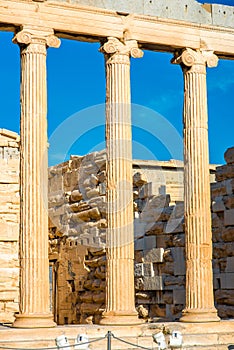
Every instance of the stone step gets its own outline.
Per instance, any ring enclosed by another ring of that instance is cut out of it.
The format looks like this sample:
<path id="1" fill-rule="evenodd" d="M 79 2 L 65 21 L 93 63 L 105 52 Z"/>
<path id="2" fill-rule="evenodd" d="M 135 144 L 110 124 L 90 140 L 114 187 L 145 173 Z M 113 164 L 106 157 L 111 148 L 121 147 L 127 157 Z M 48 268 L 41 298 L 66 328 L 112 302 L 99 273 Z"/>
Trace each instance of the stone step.
<path id="1" fill-rule="evenodd" d="M 111 338 L 111 350 L 128 350 L 140 349 L 138 346 L 153 350 L 158 350 L 158 346 L 153 340 L 153 335 L 160 331 L 164 332 L 167 344 L 171 331 L 180 331 L 183 337 L 183 344 L 181 349 L 188 350 L 229 350 L 234 349 L 234 320 L 230 321 L 225 321 L 210 323 L 191 324 L 178 322 L 160 323 L 151 323 L 132 326 L 113 326 L 83 325 L 61 326 L 53 328 L 20 329 L 7 327 L 0 327 L 0 350 L 7 348 L 29 349 L 47 348 L 52 347 L 56 350 L 56 346 L 55 339 L 60 335 L 65 335 L 68 339 L 71 346 L 70 350 L 74 350 L 74 346 L 78 334 L 83 334 L 87 335 L 90 341 L 98 339 L 98 341 L 93 342 L 89 345 L 90 350 L 107 350 L 107 340 L 106 335 L 109 330 L 114 336 L 121 339 Z M 132 343 L 131 347 L 127 342 Z"/>

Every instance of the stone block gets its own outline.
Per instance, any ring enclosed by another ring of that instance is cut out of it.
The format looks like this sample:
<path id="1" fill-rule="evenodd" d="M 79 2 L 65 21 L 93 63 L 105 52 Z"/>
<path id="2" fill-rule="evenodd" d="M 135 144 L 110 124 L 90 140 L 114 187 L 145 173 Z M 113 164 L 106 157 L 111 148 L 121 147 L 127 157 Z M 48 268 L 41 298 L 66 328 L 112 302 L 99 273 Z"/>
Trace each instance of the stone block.
<path id="1" fill-rule="evenodd" d="M 75 190 L 71 192 L 70 199 L 72 202 L 76 202 L 82 200 L 83 197 L 80 191 L 79 190 Z"/>
<path id="2" fill-rule="evenodd" d="M 100 183 L 105 183 L 106 179 L 106 171 L 101 171 L 101 172 L 97 174 L 98 180 Z"/>
<path id="3" fill-rule="evenodd" d="M 99 188 L 95 188 L 88 190 L 86 193 L 87 198 L 90 198 L 88 199 L 99 196 L 100 195 L 99 190 Z"/>
<path id="4" fill-rule="evenodd" d="M 99 186 L 99 193 L 101 196 L 106 195 L 106 183 L 100 183 Z"/>
<path id="5" fill-rule="evenodd" d="M 143 290 L 163 290 L 163 285 L 162 276 L 156 276 L 152 277 L 143 277 Z"/>
<path id="6" fill-rule="evenodd" d="M 135 251 L 144 250 L 144 238 L 139 238 L 135 240 L 134 241 L 134 249 Z"/>
<path id="7" fill-rule="evenodd" d="M 161 263 L 163 260 L 164 249 L 162 248 L 154 248 L 152 249 L 144 252 L 144 262 L 159 263 Z"/>
<path id="8" fill-rule="evenodd" d="M 156 236 L 145 236 L 144 239 L 144 250 L 151 250 L 152 248 L 156 248 Z"/>
<path id="9" fill-rule="evenodd" d="M 217 306 L 218 312 L 219 317 L 226 319 L 230 318 L 234 318 L 234 306 L 228 305 L 222 305 L 218 304 Z M 225 336 L 220 335 L 219 337 L 220 341 L 222 341 L 223 337 L 225 342 L 227 341 L 227 337 L 229 337 L 229 335 L 225 334 Z M 231 333 L 231 337 L 230 342 L 233 342 L 233 336 Z"/>
<path id="10" fill-rule="evenodd" d="M 227 164 L 234 164 L 234 147 L 230 147 L 232 148 L 229 148 L 225 151 L 224 156 L 224 158 Z"/>
<path id="11" fill-rule="evenodd" d="M 15 287 L 14 289 L 13 286 L 11 290 L 4 291 L 0 290 L 0 300 L 3 301 L 7 301 L 18 302 L 19 298 L 19 289 Z"/>
<path id="12" fill-rule="evenodd" d="M 19 303 L 15 302 L 8 302 L 6 303 L 5 304 L 5 312 L 14 313 L 19 311 Z"/>
<path id="13" fill-rule="evenodd" d="M 172 304 L 173 302 L 173 292 L 171 291 L 164 291 L 163 294 L 162 298 L 163 304 Z"/>
<path id="14" fill-rule="evenodd" d="M 185 302 L 185 297 L 186 295 L 185 290 L 181 289 L 177 289 L 173 290 L 173 304 L 183 304 L 184 306 Z"/>
<path id="15" fill-rule="evenodd" d="M 164 232 L 165 224 L 164 222 L 151 222 L 151 223 L 147 225 L 145 229 L 146 235 L 153 235 L 162 234 Z"/>
<path id="16" fill-rule="evenodd" d="M 216 176 L 215 174 L 216 181 L 221 182 L 221 181 L 234 178 L 234 165 L 223 165 L 225 166 L 220 166 L 216 168 Z"/>
<path id="17" fill-rule="evenodd" d="M 6 268 L 15 268 L 19 267 L 18 251 L 16 251 L 15 254 L 2 254 L 4 253 L 0 252 L 0 266 L 4 266 Z"/>
<path id="18" fill-rule="evenodd" d="M 219 212 L 223 212 L 225 210 L 225 206 L 223 201 L 223 197 L 221 196 L 217 197 L 216 197 L 214 202 L 212 204 L 212 211 L 215 213 Z"/>
<path id="19" fill-rule="evenodd" d="M 173 212 L 173 208 L 171 205 L 170 207 L 166 207 L 161 209 L 156 212 L 158 212 L 156 217 L 158 221 L 168 221 L 170 218 Z"/>
<path id="20" fill-rule="evenodd" d="M 18 241 L 19 239 L 19 224 L 15 223 L 5 222 L 0 222 L 0 241 Z"/>
<path id="21" fill-rule="evenodd" d="M 185 288 L 185 276 L 176 276 L 178 277 L 172 276 L 165 276 L 164 279 L 164 289 L 167 290 L 171 290 L 180 289 L 180 290 Z"/>
<path id="22" fill-rule="evenodd" d="M 184 228 L 183 217 L 176 219 L 170 219 L 167 223 L 165 227 L 165 233 L 180 233 L 184 232 Z"/>
<path id="23" fill-rule="evenodd" d="M 156 304 L 154 305 L 150 305 L 150 311 L 149 316 L 152 318 L 156 317 L 156 318 L 160 317 L 165 318 L 166 316 L 166 305 Z"/>
<path id="24" fill-rule="evenodd" d="M 142 172 L 138 172 L 134 174 L 133 177 L 133 182 L 134 186 L 140 187 L 147 183 L 147 179 L 145 175 L 145 174 L 142 173 Z"/>
<path id="25" fill-rule="evenodd" d="M 173 235 L 173 245 L 176 247 L 184 247 L 185 245 L 185 234 L 183 233 L 181 234 L 179 234 Z"/>
<path id="26" fill-rule="evenodd" d="M 170 202 L 170 195 L 166 194 L 167 195 L 153 195 L 153 197 L 148 200 L 147 205 L 148 208 L 159 208 L 163 209 L 164 207 L 168 207 L 168 206 Z"/>
<path id="27" fill-rule="evenodd" d="M 221 304 L 231 305 L 234 306 L 234 295 L 233 290 L 223 290 L 220 289 L 215 291 L 215 299 L 216 303 Z"/>
<path id="28" fill-rule="evenodd" d="M 135 239 L 139 237 L 143 237 L 145 232 L 146 223 L 145 222 L 141 222 L 139 219 L 135 219 L 134 222 L 134 237 Z"/>
<path id="29" fill-rule="evenodd" d="M 168 244 L 168 236 L 170 235 L 160 234 L 162 235 L 157 235 L 156 238 L 156 247 L 161 248 L 167 248 Z"/>
<path id="30" fill-rule="evenodd" d="M 19 182 L 19 160 L 13 159 L 0 159 L 0 170 L 1 168 L 0 177 L 0 183 L 4 184 L 18 184 Z"/>
<path id="31" fill-rule="evenodd" d="M 228 273 L 234 273 L 234 256 L 230 257 L 227 257 L 227 262 L 225 272 Z"/>
<path id="32" fill-rule="evenodd" d="M 233 209 L 234 207 L 234 193 L 233 195 L 225 196 L 223 197 L 223 201 L 226 208 L 231 209 Z"/>
<path id="33" fill-rule="evenodd" d="M 90 207 L 86 202 L 82 201 L 83 202 L 74 203 L 70 205 L 70 210 L 73 212 L 79 212 L 84 211 L 90 209 Z"/>
<path id="34" fill-rule="evenodd" d="M 177 203 L 176 201 L 176 204 L 173 209 L 172 213 L 172 217 L 176 219 L 178 219 L 183 218 L 184 214 L 184 204 L 183 202 L 179 202 Z"/>
<path id="35" fill-rule="evenodd" d="M 234 289 L 234 273 L 221 273 L 220 276 L 221 288 L 224 289 Z"/>
<path id="36" fill-rule="evenodd" d="M 147 199 L 145 198 L 149 197 L 149 184 L 146 184 L 142 186 L 139 190 L 139 198 L 142 199 Z"/>
<path id="37" fill-rule="evenodd" d="M 143 263 L 136 263 L 134 266 L 134 273 L 135 277 L 143 277 L 144 273 L 143 267 Z"/>
<path id="38" fill-rule="evenodd" d="M 152 277 L 154 276 L 154 272 L 153 265 L 152 263 L 144 263 L 143 266 L 143 276 L 148 277 Z"/>
<path id="39" fill-rule="evenodd" d="M 91 220 L 96 220 L 100 219 L 100 213 L 98 209 L 99 208 L 93 208 L 88 210 L 87 210 L 77 213 L 71 215 L 71 220 L 75 222 L 83 222 L 81 221 L 87 222 Z"/>
<path id="40" fill-rule="evenodd" d="M 49 193 L 57 192 L 59 191 L 63 191 L 63 177 L 61 173 L 59 174 L 54 175 L 49 178 L 48 189 Z"/>
<path id="41" fill-rule="evenodd" d="M 233 194 L 234 186 L 234 179 L 230 179 L 220 182 L 212 183 L 211 186 L 211 195 L 213 201 L 216 198 L 214 197 L 221 196 L 229 195 Z"/>
<path id="42" fill-rule="evenodd" d="M 96 197 L 95 197 L 91 199 L 87 202 L 92 208 L 98 207 L 99 210 L 101 214 L 105 215 L 107 210 L 107 208 L 106 197 L 104 196 L 98 196 Z"/>
<path id="43" fill-rule="evenodd" d="M 212 228 L 221 228 L 223 224 L 221 219 L 220 218 L 216 213 L 212 213 Z"/>
<path id="44" fill-rule="evenodd" d="M 171 248 L 171 252 L 174 260 L 174 272 L 175 276 L 180 275 L 185 275 L 186 271 L 185 262 L 184 248 L 180 247 L 174 247 L 176 248 Z"/>
<path id="45" fill-rule="evenodd" d="M 13 323 L 15 319 L 14 314 L 10 312 L 11 313 L 7 312 L 3 312 L 5 311 L 1 312 L 0 310 L 0 317 L 1 323 L 6 324 Z"/>
<path id="46" fill-rule="evenodd" d="M 213 246 L 213 258 L 215 259 L 226 258 L 228 256 L 233 256 L 234 246 L 234 242 L 227 242 L 225 245 L 222 241 L 221 243 L 215 243 Z"/>
<path id="47" fill-rule="evenodd" d="M 137 199 L 133 202 L 136 203 L 138 210 L 138 211 L 142 212 L 144 208 L 145 204 L 145 201 L 141 199 L 137 198 L 139 199 Z"/>
<path id="48" fill-rule="evenodd" d="M 233 225 L 234 227 L 234 209 L 228 209 L 230 210 L 226 210 L 224 213 L 224 224 L 225 226 L 229 226 Z"/>
<path id="49" fill-rule="evenodd" d="M 234 240 L 234 227 L 230 226 L 225 228 L 224 228 L 222 232 L 221 236 L 224 242 L 233 242 Z"/>

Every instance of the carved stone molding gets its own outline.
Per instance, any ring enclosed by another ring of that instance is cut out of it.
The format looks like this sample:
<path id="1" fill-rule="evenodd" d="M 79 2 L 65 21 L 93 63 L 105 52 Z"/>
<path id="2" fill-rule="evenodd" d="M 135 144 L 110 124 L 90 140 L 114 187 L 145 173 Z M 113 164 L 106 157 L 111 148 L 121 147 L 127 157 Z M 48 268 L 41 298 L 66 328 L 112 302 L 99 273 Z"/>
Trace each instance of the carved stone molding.
<path id="1" fill-rule="evenodd" d="M 118 39 L 114 37 L 107 37 L 108 41 L 100 48 L 100 51 L 104 53 L 107 57 L 113 60 L 113 59 L 120 58 L 119 56 L 124 56 L 128 57 L 139 58 L 143 57 L 143 52 L 140 48 L 139 50 L 138 44 L 136 40 L 126 40 L 123 42 Z"/>
<path id="2" fill-rule="evenodd" d="M 23 45 L 36 44 L 44 44 L 48 47 L 58 48 L 61 44 L 60 39 L 57 38 L 54 34 L 53 30 L 48 28 L 44 28 L 34 27 L 36 28 L 24 26 L 22 30 L 17 33 L 13 39 L 13 43 L 17 43 L 20 45 L 25 44 Z"/>
<path id="3" fill-rule="evenodd" d="M 177 64 L 181 64 L 182 68 L 183 68 L 188 71 L 194 71 L 206 74 L 206 66 L 210 68 L 215 67 L 217 66 L 218 62 L 218 57 L 212 52 L 214 51 L 202 50 L 197 50 L 197 51 L 190 48 L 185 48 L 182 52 L 176 53 L 174 59 L 173 57 L 172 63 Z"/>

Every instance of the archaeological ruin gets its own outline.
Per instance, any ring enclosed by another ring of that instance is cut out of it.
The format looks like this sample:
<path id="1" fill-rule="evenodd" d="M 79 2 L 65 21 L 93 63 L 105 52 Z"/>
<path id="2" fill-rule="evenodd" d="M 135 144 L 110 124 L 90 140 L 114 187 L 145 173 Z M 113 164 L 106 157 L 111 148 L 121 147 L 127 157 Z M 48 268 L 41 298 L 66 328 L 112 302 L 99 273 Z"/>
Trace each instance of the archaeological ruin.
<path id="1" fill-rule="evenodd" d="M 138 344 L 152 346 L 152 333 L 158 328 L 169 334 L 175 327 L 183 332 L 186 350 L 195 346 L 225 349 L 234 342 L 234 260 L 233 256 L 234 232 L 234 147 L 225 151 L 226 164 L 217 167 L 209 165 L 208 142 L 208 123 L 206 70 L 217 66 L 219 58 L 232 60 L 234 56 L 234 7 L 212 4 L 200 4 L 194 0 L 169 1 L 61 0 L 0 0 L 0 19 L 1 30 L 14 32 L 13 43 L 20 46 L 21 68 L 21 106 L 20 135 L 0 128 L 0 203 L 2 210 L 0 221 L 0 258 L 1 264 L 0 323 L 11 325 L 10 329 L 0 328 L 0 348 L 7 342 L 16 346 L 27 340 L 27 347 L 36 343 L 39 347 L 52 345 L 56 336 L 66 331 L 73 341 L 78 328 L 70 328 L 66 325 L 82 324 L 80 331 L 94 338 L 111 328 L 123 335 L 129 327 Z M 46 56 L 48 47 L 59 49 L 61 38 L 100 43 L 100 53 L 105 57 L 106 79 L 106 150 L 82 156 L 71 156 L 70 160 L 48 169 Z M 143 59 L 144 50 L 169 52 L 173 54 L 172 64 L 180 65 L 184 80 L 184 104 L 183 115 L 184 137 L 184 164 L 177 161 L 159 162 L 132 161 L 130 59 Z M 65 325 L 63 329 L 56 325 Z"/>

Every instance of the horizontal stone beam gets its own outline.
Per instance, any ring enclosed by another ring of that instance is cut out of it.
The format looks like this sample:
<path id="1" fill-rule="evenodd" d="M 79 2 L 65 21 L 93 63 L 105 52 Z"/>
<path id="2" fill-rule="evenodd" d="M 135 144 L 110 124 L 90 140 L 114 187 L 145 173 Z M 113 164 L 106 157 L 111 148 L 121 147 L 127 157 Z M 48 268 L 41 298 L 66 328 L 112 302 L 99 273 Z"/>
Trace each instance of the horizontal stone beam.
<path id="1" fill-rule="evenodd" d="M 17 27 L 25 25 L 30 25 L 48 27 L 54 29 L 57 34 L 61 37 L 87 41 L 98 41 L 108 36 L 131 39 L 137 40 L 141 44 L 143 49 L 172 52 L 178 48 L 189 47 L 193 49 L 203 48 L 207 50 L 212 50 L 219 56 L 232 59 L 234 58 L 234 29 L 218 26 L 195 23 L 171 19 L 160 18 L 146 15 L 132 14 L 128 15 L 109 10 L 81 5 L 55 1 L 34 1 L 30 2 L 23 0 L 0 0 L 0 22 L 2 30 L 13 30 Z"/>

